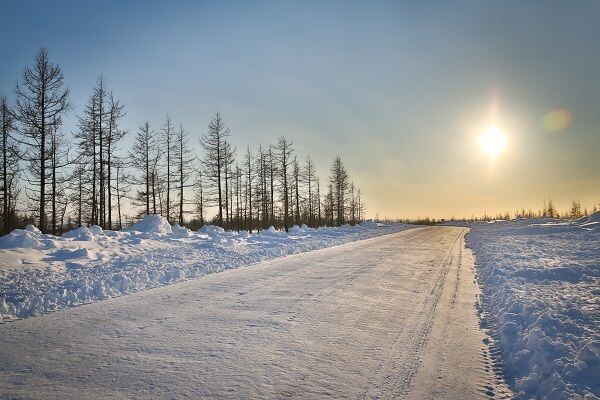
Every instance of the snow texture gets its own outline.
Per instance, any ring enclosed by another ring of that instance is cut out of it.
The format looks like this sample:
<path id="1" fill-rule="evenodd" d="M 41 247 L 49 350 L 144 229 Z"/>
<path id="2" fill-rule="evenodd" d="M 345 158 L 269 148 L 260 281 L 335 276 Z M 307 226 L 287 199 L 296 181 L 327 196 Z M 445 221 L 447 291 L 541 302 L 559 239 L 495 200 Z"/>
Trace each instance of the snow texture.
<path id="1" fill-rule="evenodd" d="M 151 215 L 124 231 L 104 231 L 98 226 L 77 228 L 59 237 L 42 233 L 33 226 L 14 231 L 0 238 L 0 321 L 29 317 L 56 310 L 172 283 L 227 269 L 235 268 L 282 256 L 324 248 L 404 230 L 410 226 L 400 224 L 381 226 L 366 222 L 360 225 L 313 229 L 294 226 L 288 234 L 271 228 L 260 233 L 232 232 L 213 226 L 206 226 L 194 232 L 178 225 L 171 226 L 163 217 Z"/>
<path id="2" fill-rule="evenodd" d="M 474 250 L 479 281 L 483 291 L 481 309 L 482 323 L 500 343 L 501 364 L 508 381 L 521 399 L 598 399 L 600 395 L 600 212 L 575 221 L 553 220 L 523 220 L 468 224 L 471 230 L 467 237 L 468 246 Z"/>
<path id="3" fill-rule="evenodd" d="M 464 249 L 464 229 L 445 227 L 423 227 L 377 238 L 271 260 L 187 281 L 37 317 L 0 325 L 0 398 L 17 399 L 316 399 L 459 399 L 463 400 L 508 399 L 511 393 L 498 383 L 496 372 L 489 365 L 476 313 L 476 286 L 471 252 Z M 278 238 L 286 235 L 269 233 Z"/>

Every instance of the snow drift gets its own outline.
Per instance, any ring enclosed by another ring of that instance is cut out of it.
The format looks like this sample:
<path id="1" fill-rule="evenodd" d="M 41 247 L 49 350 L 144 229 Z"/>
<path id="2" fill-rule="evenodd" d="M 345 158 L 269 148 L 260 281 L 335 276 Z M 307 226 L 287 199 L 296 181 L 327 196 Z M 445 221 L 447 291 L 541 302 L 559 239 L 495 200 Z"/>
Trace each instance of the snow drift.
<path id="1" fill-rule="evenodd" d="M 159 215 L 146 215 L 144 219 L 139 222 L 134 224 L 130 227 L 124 230 L 129 231 L 146 233 L 167 234 L 172 233 L 172 228 L 168 221 L 163 217 Z M 180 228 L 178 224 L 178 228 Z"/>
<path id="2" fill-rule="evenodd" d="M 600 389 L 600 212 L 576 221 L 538 220 L 499 221 L 491 223 L 467 224 L 471 229 L 466 242 L 475 251 L 478 277 L 482 290 L 481 316 L 483 324 L 500 343 L 501 363 L 508 381 L 521 399 L 598 399 Z"/>
<path id="3" fill-rule="evenodd" d="M 0 321 L 34 316 L 46 312 L 150 288 L 283 256 L 332 246 L 400 231 L 410 227 L 402 224 L 376 228 L 369 224 L 331 228 L 312 229 L 305 226 L 295 227 L 288 233 L 277 231 L 273 228 L 257 233 L 223 231 L 220 227 L 206 226 L 194 232 L 178 225 L 171 226 L 163 217 L 151 215 L 124 231 L 105 231 L 98 227 L 81 227 L 59 236 L 47 235 L 32 227 L 15 231 L 0 238 Z"/>

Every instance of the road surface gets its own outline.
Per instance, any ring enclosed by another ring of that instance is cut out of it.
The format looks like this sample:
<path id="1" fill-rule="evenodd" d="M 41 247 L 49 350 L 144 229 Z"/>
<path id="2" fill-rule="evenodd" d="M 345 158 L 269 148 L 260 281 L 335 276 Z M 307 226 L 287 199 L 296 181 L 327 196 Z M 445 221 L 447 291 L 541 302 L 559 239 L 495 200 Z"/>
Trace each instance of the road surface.
<path id="1" fill-rule="evenodd" d="M 197 279 L 10 323 L 0 325 L 0 398 L 86 399 L 149 398 L 228 398 L 468 399 L 507 398 L 508 392 L 491 365 L 475 311 L 476 293 L 472 256 L 464 246 L 465 228 L 427 227 L 270 261 Z"/>

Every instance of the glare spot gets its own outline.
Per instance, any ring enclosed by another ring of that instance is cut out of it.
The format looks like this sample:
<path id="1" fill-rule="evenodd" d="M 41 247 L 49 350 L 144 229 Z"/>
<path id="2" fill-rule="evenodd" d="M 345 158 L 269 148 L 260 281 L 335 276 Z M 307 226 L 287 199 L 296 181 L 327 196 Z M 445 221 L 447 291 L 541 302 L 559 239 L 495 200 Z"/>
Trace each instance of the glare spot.
<path id="1" fill-rule="evenodd" d="M 506 139 L 503 133 L 496 127 L 491 127 L 482 132 L 479 139 L 480 145 L 483 151 L 493 158 L 500 154 L 506 146 Z"/>
<path id="2" fill-rule="evenodd" d="M 541 120 L 541 125 L 543 129 L 552 132 L 558 132 L 562 131 L 566 129 L 571 125 L 572 121 L 572 116 L 568 110 L 562 109 L 555 109 L 550 111 L 543 116 Z"/>

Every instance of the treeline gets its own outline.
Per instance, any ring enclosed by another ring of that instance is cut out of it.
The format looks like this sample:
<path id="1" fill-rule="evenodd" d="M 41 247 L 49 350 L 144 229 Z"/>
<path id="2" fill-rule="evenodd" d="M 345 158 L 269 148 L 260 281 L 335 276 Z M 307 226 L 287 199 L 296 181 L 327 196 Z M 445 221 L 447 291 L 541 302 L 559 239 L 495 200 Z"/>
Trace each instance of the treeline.
<path id="1" fill-rule="evenodd" d="M 373 221 L 385 223 L 402 223 L 418 225 L 435 225 L 441 223 L 450 221 L 469 222 L 487 222 L 497 220 L 531 219 L 536 218 L 575 219 L 597 213 L 600 207 L 600 202 L 593 204 L 591 208 L 582 207 L 581 202 L 577 200 L 572 200 L 570 207 L 561 211 L 555 207 L 553 202 L 550 198 L 547 203 L 545 200 L 542 208 L 537 210 L 521 208 L 511 212 L 509 211 L 503 213 L 489 214 L 485 213 L 479 216 L 472 215 L 468 218 L 457 218 L 453 216 L 449 219 L 441 218 L 419 217 L 411 219 L 379 217 L 377 213 Z"/>
<path id="2" fill-rule="evenodd" d="M 301 160 L 295 154 L 292 141 L 282 135 L 273 145 L 238 151 L 230 139 L 230 131 L 220 113 L 216 113 L 199 141 L 202 154 L 195 154 L 189 133 L 168 116 L 156 131 L 147 120 L 137 130 L 128 151 L 123 150 L 123 139 L 130 134 L 121 126 L 126 110 L 107 86 L 103 76 L 98 79 L 89 98 L 77 119 L 77 131 L 67 135 L 62 129 L 63 119 L 72 108 L 61 69 L 50 61 L 46 49 L 41 49 L 36 56 L 34 65 L 25 69 L 14 90 L 15 101 L 12 105 L 4 95 L 0 97 L 2 202 L 1 235 L 32 222 L 44 232 L 59 234 L 76 226 L 98 225 L 105 229 L 120 229 L 147 214 L 161 214 L 171 222 L 196 228 L 206 224 L 214 224 L 229 229 L 254 231 L 274 227 L 287 230 L 294 224 L 312 226 L 354 224 L 364 219 L 365 207 L 361 191 L 352 182 L 341 158 L 337 156 L 331 166 L 327 181 L 322 185 L 313 159 L 309 156 Z"/>
<path id="3" fill-rule="evenodd" d="M 481 221 L 505 220 L 520 219 L 547 218 L 564 219 L 577 219 L 598 212 L 600 205 L 600 201 L 589 209 L 586 207 L 582 207 L 581 202 L 577 200 L 572 200 L 570 207 L 561 211 L 555 207 L 553 202 L 550 198 L 547 203 L 544 201 L 543 207 L 537 210 L 521 208 L 511 212 L 509 211 L 503 213 L 489 214 L 485 213 L 479 216 L 472 215 L 470 218 L 456 218 L 453 216 L 448 220 L 425 217 L 423 218 L 419 217 L 415 219 L 402 219 L 392 220 L 383 218 L 381 222 L 398 222 L 422 225 L 433 225 L 448 221 L 474 222 Z M 376 217 L 377 221 L 381 220 Z"/>
<path id="4" fill-rule="evenodd" d="M 537 210 L 521 208 L 522 209 L 516 209 L 512 212 L 498 213 L 494 215 L 485 214 L 478 217 L 473 216 L 468 220 L 477 221 L 505 220 L 516 219 L 548 218 L 565 219 L 575 219 L 592 214 L 598 211 L 598 207 L 600 203 L 593 205 L 591 209 L 582 206 L 580 201 L 576 200 L 572 200 L 569 208 L 562 210 L 557 209 L 550 198 L 547 202 L 545 200 L 542 208 Z"/>

